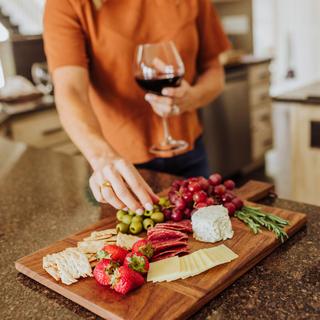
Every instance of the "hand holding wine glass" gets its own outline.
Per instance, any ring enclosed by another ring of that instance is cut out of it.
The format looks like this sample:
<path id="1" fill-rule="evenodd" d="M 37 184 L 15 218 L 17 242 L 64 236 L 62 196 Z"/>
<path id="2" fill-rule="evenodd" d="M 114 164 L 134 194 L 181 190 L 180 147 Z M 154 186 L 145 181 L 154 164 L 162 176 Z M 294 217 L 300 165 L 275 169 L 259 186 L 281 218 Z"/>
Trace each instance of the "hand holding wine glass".
<path id="1" fill-rule="evenodd" d="M 170 87 L 162 89 L 162 96 L 156 95 L 148 92 L 145 96 L 146 101 L 148 101 L 152 107 L 155 113 L 156 113 L 160 116 L 174 116 L 186 112 L 194 110 L 198 104 L 198 97 L 194 89 L 186 80 L 182 80 L 179 87 Z"/>
<path id="2" fill-rule="evenodd" d="M 140 87 L 153 95 L 146 95 L 154 100 L 149 102 L 153 105 L 157 104 L 155 100 L 161 100 L 165 106 L 169 106 L 174 101 L 169 97 L 161 97 L 164 88 L 175 88 L 180 86 L 184 75 L 184 66 L 181 58 L 173 42 L 165 42 L 163 43 L 138 45 L 136 53 L 135 66 L 135 78 Z M 164 136 L 164 141 L 151 147 L 150 152 L 164 157 L 169 152 L 173 152 L 177 154 L 187 149 L 188 143 L 181 140 L 174 140 L 171 136 L 167 120 L 168 112 L 162 112 L 156 112 L 162 116 Z M 180 90 L 185 90 L 185 85 L 184 87 Z"/>

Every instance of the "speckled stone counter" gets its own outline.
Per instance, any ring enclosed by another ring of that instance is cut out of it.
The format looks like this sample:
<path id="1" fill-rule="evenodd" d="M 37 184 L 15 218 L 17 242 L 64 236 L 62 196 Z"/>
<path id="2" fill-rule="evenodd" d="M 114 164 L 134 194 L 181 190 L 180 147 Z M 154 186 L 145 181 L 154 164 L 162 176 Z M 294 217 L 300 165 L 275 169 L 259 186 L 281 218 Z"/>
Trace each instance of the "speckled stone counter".
<path id="1" fill-rule="evenodd" d="M 0 316 L 0 320 L 9 319 L 99 319 L 97 316 L 17 272 L 14 267 L 15 260 L 79 230 L 101 219 L 100 209 L 91 202 L 86 193 L 89 169 L 85 161 L 80 157 L 70 157 L 48 151 L 28 148 L 21 144 L 14 144 L 0 138 Z M 195 319 L 320 319 L 320 233 L 320 208 L 281 200 L 266 199 L 264 203 L 307 213 L 309 221 L 308 226 L 297 234 L 218 296 L 191 318 Z M 174 180 L 172 176 L 143 172 L 145 177 L 157 192 Z"/>

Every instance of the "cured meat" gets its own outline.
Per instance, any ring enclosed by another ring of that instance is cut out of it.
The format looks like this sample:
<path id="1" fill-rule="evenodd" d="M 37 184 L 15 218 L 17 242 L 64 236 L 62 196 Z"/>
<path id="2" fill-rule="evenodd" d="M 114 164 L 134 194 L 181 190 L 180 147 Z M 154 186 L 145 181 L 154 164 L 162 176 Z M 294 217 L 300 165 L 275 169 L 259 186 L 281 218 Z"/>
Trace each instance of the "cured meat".
<path id="1" fill-rule="evenodd" d="M 152 259 L 152 261 L 156 261 L 164 259 L 175 256 L 181 254 L 185 254 L 189 253 L 189 248 L 186 246 L 180 248 L 164 251 L 162 252 L 153 256 Z"/>
<path id="2" fill-rule="evenodd" d="M 151 240 L 150 241 L 148 237 L 148 239 L 153 245 L 153 246 L 158 244 L 162 244 L 161 243 L 169 241 L 174 242 L 178 242 L 183 241 L 187 242 L 187 239 L 184 237 L 175 237 L 177 238 L 165 239 L 158 238 Z"/>
<path id="3" fill-rule="evenodd" d="M 183 220 L 180 222 L 175 222 L 171 221 L 163 223 L 160 223 L 156 224 L 155 229 L 159 229 L 161 228 L 179 231 L 183 232 L 192 233 L 192 225 L 190 220 Z"/>
<path id="4" fill-rule="evenodd" d="M 173 249 L 176 249 L 187 246 L 187 241 L 168 241 L 164 242 L 159 242 L 155 244 L 155 243 L 152 244 L 154 249 L 154 253 L 155 255 L 161 252 L 166 251 Z"/>
<path id="5" fill-rule="evenodd" d="M 178 240 L 176 239 L 182 240 L 186 240 L 188 239 L 188 235 L 179 231 L 163 229 L 158 229 L 155 228 L 148 230 L 148 240 L 152 242 L 157 241 Z"/>

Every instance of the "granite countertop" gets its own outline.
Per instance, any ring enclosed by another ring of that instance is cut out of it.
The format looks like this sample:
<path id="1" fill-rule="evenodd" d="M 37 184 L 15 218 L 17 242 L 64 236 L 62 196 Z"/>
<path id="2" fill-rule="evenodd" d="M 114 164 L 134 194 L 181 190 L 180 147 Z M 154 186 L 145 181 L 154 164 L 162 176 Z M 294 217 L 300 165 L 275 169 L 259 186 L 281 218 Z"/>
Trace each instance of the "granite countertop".
<path id="1" fill-rule="evenodd" d="M 292 103 L 299 103 L 306 104 L 319 105 L 320 103 L 320 82 L 316 82 L 303 87 L 302 87 L 298 89 L 292 90 L 284 94 L 278 96 L 272 97 L 273 101 Z"/>
<path id="2" fill-rule="evenodd" d="M 97 316 L 16 271 L 14 267 L 14 261 L 21 257 L 50 244 L 55 241 L 80 230 L 102 218 L 99 208 L 90 201 L 86 193 L 89 174 L 89 169 L 83 157 L 71 157 L 45 150 L 38 150 L 0 138 L 0 301 L 0 319 L 99 319 Z M 278 199 L 265 199 L 264 203 L 307 213 L 309 222 L 307 226 L 238 280 L 209 303 L 191 318 L 212 320 L 229 319 L 320 319 L 320 257 L 319 253 L 320 243 L 320 223 L 319 214 L 320 208 Z M 156 174 L 145 171 L 142 173 L 157 192 L 168 185 L 175 177 L 163 174 Z"/>

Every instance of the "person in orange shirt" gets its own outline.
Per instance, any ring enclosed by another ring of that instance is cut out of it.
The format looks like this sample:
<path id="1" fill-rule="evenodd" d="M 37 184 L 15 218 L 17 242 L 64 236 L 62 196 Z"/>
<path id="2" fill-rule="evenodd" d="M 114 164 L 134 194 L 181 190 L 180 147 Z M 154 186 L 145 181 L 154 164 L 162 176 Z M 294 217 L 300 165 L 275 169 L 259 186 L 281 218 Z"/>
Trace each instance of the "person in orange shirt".
<path id="1" fill-rule="evenodd" d="M 46 0 L 44 21 L 44 42 L 49 67 L 54 82 L 56 103 L 62 124 L 67 132 L 91 165 L 93 173 L 89 180 L 90 187 L 97 201 L 109 203 L 116 208 L 128 208 L 142 215 L 143 208 L 150 210 L 157 197 L 135 168 L 146 168 L 188 177 L 208 174 L 207 158 L 201 137 L 202 129 L 198 118 L 197 109 L 216 98 L 223 91 L 224 81 L 224 72 L 218 58 L 219 54 L 229 48 L 229 42 L 224 33 L 215 10 L 210 0 L 58 0 Z M 173 41 L 181 56 L 185 66 L 184 80 L 178 88 L 164 88 L 162 96 L 144 93 L 135 82 L 132 70 L 135 49 L 138 44 Z M 167 158 L 157 158 L 149 152 L 149 147 L 162 139 L 161 115 L 168 116 L 173 138 L 185 140 L 189 143 L 189 149 L 182 155 L 171 155 Z M 178 106 L 179 115 L 172 114 L 173 106 Z"/>

